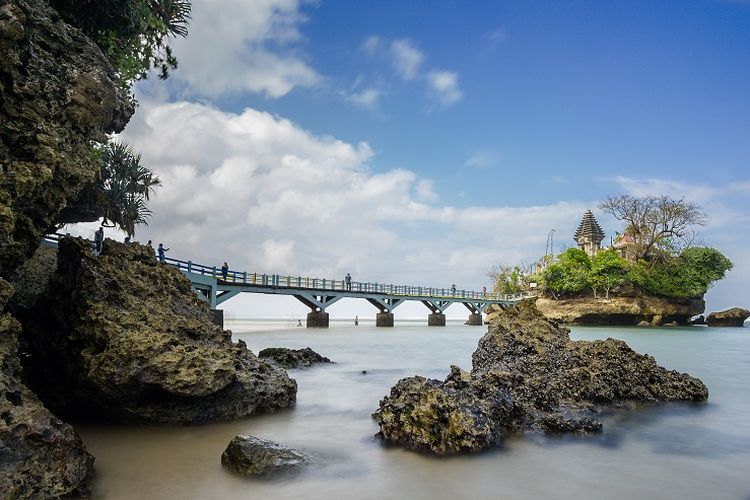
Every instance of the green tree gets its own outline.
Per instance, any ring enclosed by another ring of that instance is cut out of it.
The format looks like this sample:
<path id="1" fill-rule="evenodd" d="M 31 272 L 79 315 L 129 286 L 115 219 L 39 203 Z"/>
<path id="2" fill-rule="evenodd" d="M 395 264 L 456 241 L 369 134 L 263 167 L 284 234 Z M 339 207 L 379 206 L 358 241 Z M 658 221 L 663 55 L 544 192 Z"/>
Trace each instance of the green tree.
<path id="1" fill-rule="evenodd" d="M 589 275 L 591 268 L 591 261 L 585 252 L 578 248 L 571 248 L 560 254 L 557 262 L 550 264 L 542 273 L 544 288 L 558 298 L 565 295 L 573 295 L 578 294 L 585 290 L 589 285 Z"/>
<path id="2" fill-rule="evenodd" d="M 64 224 L 98 220 L 103 217 L 105 225 L 117 226 L 132 236 L 137 224 L 146 224 L 151 212 L 147 203 L 155 188 L 161 185 L 160 179 L 141 163 L 141 155 L 134 152 L 130 146 L 122 142 L 112 141 L 96 149 L 101 162 L 101 169 L 95 182 L 83 190 L 79 196 L 78 200 L 62 211 L 57 222 L 58 228 Z"/>
<path id="3" fill-rule="evenodd" d="M 523 274 L 519 266 L 494 265 L 486 274 L 493 280 L 495 292 L 505 294 L 512 294 L 521 292 L 523 289 Z"/>
<path id="4" fill-rule="evenodd" d="M 626 281 L 630 267 L 629 263 L 618 255 L 613 249 L 601 251 L 591 260 L 591 271 L 589 275 L 589 283 L 594 293 L 594 297 L 597 297 L 597 290 L 605 290 L 605 297 L 609 298 L 610 292 L 617 289 Z"/>
<path id="5" fill-rule="evenodd" d="M 132 81 L 145 78 L 152 68 L 159 70 L 159 77 L 163 79 L 168 76 L 169 71 L 177 67 L 177 62 L 168 43 L 170 38 L 186 36 L 191 10 L 190 0 L 51 0 L 51 3 L 67 22 L 79 28 L 100 47 L 110 60 L 121 77 L 123 84 L 129 86 Z"/>

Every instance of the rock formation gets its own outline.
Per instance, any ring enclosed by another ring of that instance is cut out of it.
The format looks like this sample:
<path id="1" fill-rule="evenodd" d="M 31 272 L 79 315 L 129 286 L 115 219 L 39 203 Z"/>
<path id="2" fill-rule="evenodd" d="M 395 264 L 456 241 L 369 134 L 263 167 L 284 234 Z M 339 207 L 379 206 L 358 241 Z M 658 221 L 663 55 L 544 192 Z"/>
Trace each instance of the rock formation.
<path id="1" fill-rule="evenodd" d="M 0 173 L 0 277 L 6 278 L 35 251 L 43 234 L 49 229 L 58 214 L 70 200 L 75 199 L 82 187 L 93 181 L 98 170 L 92 151 L 91 140 L 101 138 L 107 133 L 122 131 L 134 110 L 127 94 L 118 86 L 115 72 L 98 47 L 79 31 L 64 23 L 45 2 L 25 0 L 6 0 L 0 6 Z"/>
<path id="2" fill-rule="evenodd" d="M 21 265 L 38 248 L 41 237 L 50 227 L 59 213 L 99 171 L 92 153 L 91 141 L 123 129 L 133 111 L 128 93 L 118 86 L 115 72 L 97 46 L 76 29 L 66 24 L 43 0 L 1 0 L 0 5 L 0 290 L 0 474 L 0 490 L 5 498 L 57 498 L 86 490 L 85 479 L 92 467 L 93 460 L 72 428 L 54 417 L 22 382 L 21 366 L 18 354 L 20 325 L 6 312 L 6 304 L 13 291 L 8 285 Z"/>
<path id="3" fill-rule="evenodd" d="M 750 310 L 736 307 L 722 311 L 710 313 L 706 320 L 706 325 L 714 327 L 716 326 L 721 327 L 743 327 L 745 322 L 750 316 Z"/>
<path id="4" fill-rule="evenodd" d="M 598 325 L 614 325 L 635 326 L 644 320 L 654 326 L 659 326 L 665 323 L 675 322 L 681 325 L 688 325 L 692 317 L 703 312 L 705 308 L 705 301 L 700 298 L 668 298 L 643 296 L 640 297 L 580 298 L 555 300 L 541 297 L 536 299 L 536 306 L 548 319 L 565 324 Z"/>
<path id="5" fill-rule="evenodd" d="M 544 318 L 531 301 L 524 301 L 516 306 L 490 315 L 490 327 L 473 354 L 471 374 L 454 367 L 445 381 L 431 380 L 416 376 L 401 380 L 381 402 L 379 409 L 374 415 L 380 427 L 379 435 L 386 440 L 413 449 L 429 450 L 437 454 L 478 451 L 501 441 L 504 431 L 568 432 L 583 433 L 596 432 L 602 428 L 597 413 L 603 407 L 678 400 L 699 401 L 707 399 L 708 390 L 701 381 L 686 374 L 667 370 L 657 365 L 653 357 L 635 353 L 622 341 L 611 339 L 603 341 L 570 341 L 568 330 Z"/>
<path id="6" fill-rule="evenodd" d="M 311 457 L 300 452 L 281 444 L 248 435 L 239 435 L 231 440 L 221 457 L 222 465 L 233 471 L 252 476 L 275 474 L 295 469 L 309 462 Z"/>
<path id="7" fill-rule="evenodd" d="M 267 348 L 260 351 L 258 357 L 272 361 L 281 367 L 289 369 L 292 368 L 307 367 L 319 363 L 332 363 L 330 359 L 315 352 L 309 347 L 301 349 L 275 348 Z"/>
<path id="8" fill-rule="evenodd" d="M 18 356 L 18 339 L 21 328 L 19 323 L 7 313 L 0 315 L 0 490 L 2 498 L 56 498 L 75 493 L 82 493 L 87 491 L 86 480 L 92 471 L 94 459 L 87 451 L 83 443 L 71 426 L 62 422 L 45 408 L 34 393 L 21 382 L 22 372 Z M 12 289 L 5 281 L 0 278 L 0 310 L 8 299 Z"/>
<path id="9" fill-rule="evenodd" d="M 59 243 L 57 269 L 51 278 L 46 292 L 22 318 L 31 354 L 25 363 L 29 369 L 32 386 L 47 405 L 60 416 L 87 419 L 104 419 L 128 422 L 194 423 L 243 417 L 261 411 L 289 407 L 296 398 L 296 384 L 283 370 L 257 358 L 240 342 L 232 344 L 229 333 L 212 324 L 209 308 L 191 290 L 189 281 L 176 269 L 157 262 L 151 249 L 138 244 L 128 245 L 106 240 L 100 257 L 93 256 L 87 241 L 67 237 Z"/>

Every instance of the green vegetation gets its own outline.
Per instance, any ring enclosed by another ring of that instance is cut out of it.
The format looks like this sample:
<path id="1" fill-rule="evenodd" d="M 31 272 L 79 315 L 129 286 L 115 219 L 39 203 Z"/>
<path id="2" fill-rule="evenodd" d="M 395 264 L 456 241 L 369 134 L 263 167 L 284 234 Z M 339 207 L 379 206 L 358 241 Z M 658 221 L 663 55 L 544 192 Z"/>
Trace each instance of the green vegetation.
<path id="1" fill-rule="evenodd" d="M 82 190 L 77 201 L 64 209 L 58 217 L 57 228 L 65 224 L 103 219 L 105 225 L 116 226 L 133 236 L 136 224 L 146 224 L 151 212 L 147 205 L 150 196 L 156 187 L 161 185 L 160 179 L 141 163 L 141 155 L 133 151 L 125 142 L 111 141 L 96 148 L 95 152 L 101 162 L 101 169 L 94 183 Z"/>
<path id="2" fill-rule="evenodd" d="M 715 281 L 723 279 L 727 271 L 731 270 L 733 266 L 732 262 L 716 249 L 704 247 L 694 247 L 683 250 L 680 254 L 672 256 L 663 255 L 657 260 L 648 261 L 641 259 L 634 263 L 622 258 L 613 250 L 602 250 L 592 260 L 582 251 L 576 248 L 567 250 L 560 255 L 557 261 L 549 265 L 545 270 L 534 277 L 540 285 L 542 290 L 556 298 L 585 296 L 590 289 L 596 298 L 602 291 L 608 298 L 612 292 L 630 295 L 643 294 L 657 296 L 686 298 L 703 296 Z"/>
<path id="3" fill-rule="evenodd" d="M 507 266 L 495 265 L 487 273 L 494 283 L 494 291 L 498 293 L 509 294 L 513 294 L 521 292 L 524 288 L 525 284 L 523 280 L 524 276 L 519 266 Z"/>
<path id="4" fill-rule="evenodd" d="M 171 37 L 183 37 L 187 35 L 187 25 L 190 18 L 191 4 L 189 0 L 52 0 L 51 4 L 68 23 L 78 28 L 99 46 L 118 72 L 124 86 L 129 86 L 133 81 L 146 78 L 151 69 L 159 69 L 159 78 L 166 79 L 170 71 L 178 66 L 168 42 Z"/>

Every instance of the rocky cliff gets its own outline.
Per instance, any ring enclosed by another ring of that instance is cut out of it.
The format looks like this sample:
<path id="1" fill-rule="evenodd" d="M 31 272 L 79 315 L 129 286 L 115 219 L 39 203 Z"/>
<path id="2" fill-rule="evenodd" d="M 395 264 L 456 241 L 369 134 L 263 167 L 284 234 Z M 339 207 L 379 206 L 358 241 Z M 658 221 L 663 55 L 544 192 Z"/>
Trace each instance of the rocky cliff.
<path id="1" fill-rule="evenodd" d="M 679 400 L 700 401 L 709 397 L 706 386 L 694 377 L 658 366 L 653 357 L 635 353 L 622 341 L 611 339 L 603 341 L 570 341 L 568 330 L 544 318 L 531 301 L 524 301 L 516 306 L 491 314 L 489 331 L 480 341 L 472 358 L 473 370 L 469 373 L 452 366 L 450 376 L 443 381 L 416 376 L 400 380 L 381 402 L 375 417 L 380 428 L 379 435 L 386 440 L 409 448 L 426 450 L 439 454 L 478 451 L 501 442 L 505 433 L 530 431 L 550 433 L 572 432 L 583 434 L 602 430 L 597 411 L 604 407 Z"/>
<path id="2" fill-rule="evenodd" d="M 0 5 L 0 174 L 0 277 L 7 277 L 35 251 L 42 236 L 68 202 L 76 197 L 83 186 L 93 181 L 99 168 L 92 155 L 91 139 L 101 139 L 104 134 L 122 130 L 134 110 L 126 93 L 118 87 L 115 72 L 97 46 L 77 30 L 64 23 L 56 13 L 41 0 L 4 0 Z"/>
<path id="3" fill-rule="evenodd" d="M 46 291 L 22 318 L 30 355 L 25 363 L 31 376 L 32 386 L 48 406 L 60 416 L 133 422 L 195 423 L 243 417 L 257 412 L 289 407 L 295 400 L 296 384 L 283 370 L 257 358 L 242 342 L 232 343 L 230 333 L 214 325 L 206 303 L 198 299 L 186 278 L 173 267 L 157 262 L 151 249 L 137 244 L 127 245 L 106 240 L 100 257 L 93 256 L 86 241 L 67 237 L 59 245 L 57 270 L 52 276 Z"/>
<path id="4" fill-rule="evenodd" d="M 614 325 L 635 326 L 642 322 L 646 322 L 655 326 L 673 322 L 683 325 L 688 325 L 691 317 L 701 314 L 705 309 L 705 301 L 700 298 L 625 297 L 597 298 L 579 298 L 555 300 L 541 297 L 536 300 L 536 306 L 548 319 L 567 324 L 598 325 Z"/>

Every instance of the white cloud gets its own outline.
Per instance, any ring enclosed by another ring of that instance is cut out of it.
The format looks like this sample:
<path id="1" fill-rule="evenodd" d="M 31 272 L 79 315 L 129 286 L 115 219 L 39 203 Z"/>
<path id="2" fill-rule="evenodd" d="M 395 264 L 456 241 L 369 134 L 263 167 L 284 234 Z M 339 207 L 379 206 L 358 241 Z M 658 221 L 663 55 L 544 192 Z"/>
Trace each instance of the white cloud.
<path id="1" fill-rule="evenodd" d="M 458 74 L 450 71 L 434 70 L 427 73 L 426 78 L 430 89 L 436 100 L 442 104 L 447 106 L 455 103 L 459 101 L 463 98 L 463 94 L 459 87 L 458 78 Z"/>
<path id="2" fill-rule="evenodd" d="M 416 48 L 411 40 L 407 39 L 400 39 L 392 42 L 390 46 L 394 66 L 399 76 L 405 80 L 409 81 L 415 79 L 419 73 L 421 65 L 424 59 L 424 55 L 420 50 Z"/>
<path id="3" fill-rule="evenodd" d="M 369 87 L 357 92 L 356 92 L 347 96 L 347 100 L 359 106 L 370 109 L 376 109 L 378 106 L 380 97 L 382 96 L 382 91 L 375 88 Z"/>
<path id="4" fill-rule="evenodd" d="M 374 55 L 379 49 L 381 44 L 381 40 L 379 36 L 376 35 L 372 35 L 365 39 L 362 45 L 362 49 L 369 55 Z"/>
<path id="5" fill-rule="evenodd" d="M 494 164 L 496 159 L 491 155 L 486 153 L 475 153 L 464 162 L 464 167 L 474 168 L 479 169 L 484 169 Z"/>
<path id="6" fill-rule="evenodd" d="M 244 91 L 261 93 L 273 98 L 284 96 L 297 86 L 313 86 L 321 78 L 297 52 L 301 36 L 297 27 L 305 20 L 299 9 L 301 0 L 258 0 L 251 2 L 243 0 L 193 0 L 192 5 L 192 17 L 187 38 L 175 40 L 173 46 L 180 63 L 179 69 L 172 74 L 175 80 L 186 85 L 188 91 L 211 97 Z"/>
<path id="7" fill-rule="evenodd" d="M 143 103 L 122 137 L 143 152 L 143 161 L 161 177 L 164 185 L 152 200 L 153 218 L 149 226 L 138 230 L 138 239 L 166 243 L 172 256 L 218 266 L 225 260 L 240 270 L 336 278 L 350 271 L 362 280 L 436 286 L 456 282 L 458 286 L 478 289 L 486 283 L 485 271 L 492 263 L 530 261 L 543 251 L 547 233 L 552 226 L 571 235 L 586 204 L 562 202 L 540 207 L 458 208 L 439 204 L 432 182 L 406 169 L 375 171 L 370 165 L 374 155 L 368 143 L 352 145 L 331 137 L 314 135 L 288 120 L 248 108 L 239 114 L 220 111 L 205 104 L 184 103 Z"/>

